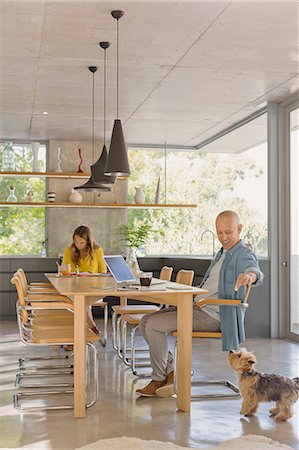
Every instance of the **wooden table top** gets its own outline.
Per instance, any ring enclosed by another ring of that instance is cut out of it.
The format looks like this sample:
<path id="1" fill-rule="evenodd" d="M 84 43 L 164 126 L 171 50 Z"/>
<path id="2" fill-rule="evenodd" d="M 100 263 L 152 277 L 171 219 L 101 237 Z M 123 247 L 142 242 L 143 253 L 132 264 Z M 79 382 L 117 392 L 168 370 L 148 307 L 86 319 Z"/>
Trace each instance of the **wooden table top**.
<path id="1" fill-rule="evenodd" d="M 190 287 L 185 285 L 172 282 L 167 282 L 166 289 L 163 289 L 163 284 L 159 290 L 159 285 L 154 285 L 151 290 L 151 287 L 145 287 L 141 289 L 128 289 L 118 290 L 116 283 L 112 276 L 78 276 L 74 275 L 70 276 L 60 276 L 55 273 L 48 273 L 45 274 L 53 286 L 62 294 L 68 296 L 80 295 L 89 296 L 96 296 L 94 295 L 106 296 L 131 297 L 129 296 L 139 297 L 143 297 L 149 294 L 152 297 L 161 297 L 161 295 L 171 297 L 176 297 L 177 294 L 190 294 L 194 295 L 207 292 L 206 290 L 196 287 Z"/>

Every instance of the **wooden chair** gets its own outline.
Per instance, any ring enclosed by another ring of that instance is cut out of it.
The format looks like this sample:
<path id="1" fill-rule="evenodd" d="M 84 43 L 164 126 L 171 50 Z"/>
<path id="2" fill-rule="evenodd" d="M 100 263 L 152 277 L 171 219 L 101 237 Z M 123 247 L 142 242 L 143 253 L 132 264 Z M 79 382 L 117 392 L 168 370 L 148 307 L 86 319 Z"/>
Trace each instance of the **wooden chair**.
<path id="1" fill-rule="evenodd" d="M 17 308 L 17 316 L 20 338 L 23 343 L 27 345 L 33 345 L 50 346 L 57 345 L 74 344 L 73 313 L 71 304 L 67 302 L 47 302 L 43 300 L 42 302 L 35 301 L 31 303 L 24 295 L 23 289 L 20 278 L 16 272 L 11 281 L 16 287 L 18 295 Z M 36 409 L 40 410 L 55 409 L 66 409 L 73 408 L 73 405 L 47 406 L 34 407 L 32 408 L 24 407 L 19 403 L 23 399 L 31 399 L 35 397 L 58 395 L 58 394 L 73 393 L 73 390 L 45 391 L 38 389 L 38 391 L 28 392 L 19 392 L 14 395 L 14 405 L 17 410 L 25 410 Z M 99 336 L 88 329 L 86 333 L 86 344 L 93 361 L 93 393 L 91 401 L 85 407 L 91 407 L 96 401 L 98 397 L 98 374 L 97 349 L 94 344 L 99 340 Z M 48 377 L 54 374 L 48 370 L 45 374 L 39 371 L 35 374 L 39 377 L 43 375 Z M 24 376 L 24 372 L 18 374 L 16 379 L 17 385 Z M 72 370 L 64 371 L 60 371 L 60 375 L 64 373 L 71 374 Z M 35 388 L 44 388 L 44 383 L 39 385 L 35 384 Z M 58 312 L 57 316 L 51 314 L 47 316 L 48 312 Z M 63 318 L 59 316 L 59 312 L 64 312 Z M 57 388 L 57 386 L 61 387 L 61 384 L 51 384 Z M 44 315 L 38 315 L 42 311 Z M 50 383 L 47 383 L 48 388 Z"/>
<path id="2" fill-rule="evenodd" d="M 122 334 L 123 350 L 123 359 L 125 363 L 130 366 L 132 371 L 135 376 L 143 376 L 137 372 L 137 367 L 150 367 L 149 363 L 144 361 L 148 361 L 148 357 L 142 359 L 142 361 L 136 364 L 137 359 L 136 356 L 135 335 L 140 323 L 141 319 L 146 314 L 127 314 L 123 316 Z M 178 271 L 175 282 L 186 285 L 191 286 L 193 282 L 194 276 L 194 270 L 189 270 L 182 269 Z M 131 339 L 131 345 L 129 350 L 131 357 L 126 356 L 128 352 L 126 348 L 127 325 L 129 325 L 132 327 L 130 341 Z"/>
<path id="3" fill-rule="evenodd" d="M 161 308 L 155 305 L 149 305 L 145 304 L 143 305 L 126 305 L 124 306 L 120 305 L 116 305 L 112 307 L 113 312 L 112 317 L 112 328 L 113 344 L 113 348 L 117 351 L 120 358 L 122 359 L 122 355 L 121 334 L 120 330 L 121 326 L 121 317 L 126 314 L 146 314 L 157 311 Z M 172 275 L 173 269 L 172 267 L 164 266 L 161 270 L 159 276 L 160 280 L 170 281 Z"/>
<path id="4" fill-rule="evenodd" d="M 240 392 L 238 386 L 228 380 L 220 379 L 218 380 L 192 380 L 191 386 L 207 386 L 216 385 L 223 386 L 227 388 L 232 392 L 227 393 L 215 394 L 191 394 L 191 399 L 210 399 L 229 398 L 240 397 Z M 195 302 L 196 307 L 201 308 L 207 305 L 217 305 L 234 306 L 248 305 L 247 301 L 251 290 L 251 286 L 247 286 L 244 301 L 236 299 L 237 300 L 221 299 L 214 299 L 212 298 L 199 300 Z M 192 331 L 192 339 L 204 339 L 211 338 L 222 339 L 222 332 L 196 331 Z M 177 353 L 177 344 L 175 347 L 175 367 L 176 369 Z M 171 334 L 174 336 L 178 336 L 176 331 Z M 176 392 L 176 380 L 175 378 L 174 386 Z"/>

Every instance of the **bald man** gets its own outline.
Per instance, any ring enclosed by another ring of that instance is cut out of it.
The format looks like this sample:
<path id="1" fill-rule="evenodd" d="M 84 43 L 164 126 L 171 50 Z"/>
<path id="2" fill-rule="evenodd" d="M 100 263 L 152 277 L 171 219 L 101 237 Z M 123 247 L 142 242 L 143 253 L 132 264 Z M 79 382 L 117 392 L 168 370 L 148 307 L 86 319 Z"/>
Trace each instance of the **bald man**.
<path id="1" fill-rule="evenodd" d="M 242 226 L 239 216 L 234 211 L 223 211 L 217 216 L 215 224 L 218 239 L 222 246 L 212 261 L 206 273 L 200 286 L 209 291 L 206 295 L 201 294 L 195 297 L 196 301 L 204 298 L 245 299 L 245 286 L 261 284 L 264 276 L 259 267 L 256 255 L 245 245 L 240 237 Z M 140 324 L 140 331 L 149 345 L 151 365 L 152 369 L 151 382 L 143 388 L 136 390 L 137 394 L 147 397 L 168 397 L 173 395 L 173 378 L 174 364 L 173 355 L 169 352 L 167 334 L 177 329 L 177 313 L 176 308 L 172 307 L 144 316 Z M 240 307 L 229 308 L 215 305 L 207 305 L 200 309 L 194 306 L 193 311 L 193 331 L 200 331 L 222 332 L 222 337 L 223 350 L 235 350 L 239 347 L 241 331 L 237 327 L 243 327 L 243 314 Z"/>

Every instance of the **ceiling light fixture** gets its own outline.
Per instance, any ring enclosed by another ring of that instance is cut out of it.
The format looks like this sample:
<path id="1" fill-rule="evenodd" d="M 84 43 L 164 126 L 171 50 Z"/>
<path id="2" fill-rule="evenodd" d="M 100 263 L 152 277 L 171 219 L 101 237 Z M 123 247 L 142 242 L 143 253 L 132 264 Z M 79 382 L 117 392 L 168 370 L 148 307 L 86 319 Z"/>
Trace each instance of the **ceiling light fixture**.
<path id="1" fill-rule="evenodd" d="M 130 174 L 127 151 L 127 147 L 124 138 L 121 121 L 119 118 L 119 19 L 124 15 L 124 11 L 116 10 L 111 12 L 112 17 L 117 20 L 117 90 L 116 94 L 117 98 L 117 117 L 114 123 L 107 162 L 105 170 L 105 175 L 111 175 L 124 177 L 128 177 Z"/>
<path id="2" fill-rule="evenodd" d="M 42 115 L 43 114 L 44 115 L 48 115 L 48 112 L 47 111 L 43 111 Z"/>
<path id="3" fill-rule="evenodd" d="M 107 192 L 111 191 L 111 187 L 104 186 L 103 184 L 95 182 L 92 176 L 91 176 L 87 182 L 81 186 L 78 186 L 73 189 L 77 190 L 81 190 L 89 192 L 97 191 L 98 192 Z M 95 86 L 94 88 L 95 82 L 95 75 L 94 75 L 98 68 L 97 66 L 89 66 L 88 68 L 89 70 L 92 74 L 92 159 L 94 159 L 94 148 L 95 144 L 94 131 L 94 125 L 95 93 Z M 92 166 L 90 166 L 91 168 L 92 170 Z"/>
<path id="4" fill-rule="evenodd" d="M 108 155 L 106 147 L 106 90 L 106 49 L 110 47 L 110 42 L 105 41 L 99 43 L 100 47 L 104 50 L 104 84 L 103 82 L 104 88 L 103 96 L 104 106 L 104 143 L 101 155 L 97 162 L 91 166 L 91 174 L 93 179 L 95 183 L 109 184 L 113 184 L 116 180 L 116 176 L 109 176 L 104 174 L 107 161 Z"/>

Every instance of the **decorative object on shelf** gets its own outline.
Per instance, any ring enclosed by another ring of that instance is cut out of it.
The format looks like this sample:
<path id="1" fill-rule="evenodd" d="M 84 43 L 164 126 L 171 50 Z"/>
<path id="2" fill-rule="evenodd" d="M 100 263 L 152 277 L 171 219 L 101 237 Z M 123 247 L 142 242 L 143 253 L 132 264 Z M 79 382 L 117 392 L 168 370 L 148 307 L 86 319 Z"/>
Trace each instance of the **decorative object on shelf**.
<path id="1" fill-rule="evenodd" d="M 72 189 L 71 194 L 69 196 L 69 202 L 74 203 L 82 203 L 82 201 L 83 199 L 81 194 L 74 189 Z"/>
<path id="2" fill-rule="evenodd" d="M 135 192 L 134 199 L 136 204 L 143 204 L 145 201 L 145 195 L 143 189 L 140 187 L 135 187 Z"/>
<path id="3" fill-rule="evenodd" d="M 48 202 L 55 202 L 56 198 L 56 192 L 47 192 L 47 198 Z"/>
<path id="4" fill-rule="evenodd" d="M 40 146 L 40 143 L 38 142 L 33 142 L 31 143 L 32 149 L 32 153 L 33 157 L 32 162 L 32 170 L 33 172 L 37 172 L 39 171 L 38 160 L 38 154 Z"/>
<path id="5" fill-rule="evenodd" d="M 83 173 L 83 171 L 81 167 L 83 162 L 82 156 L 82 152 L 81 148 L 78 148 L 78 153 L 80 161 L 79 164 L 77 171 L 77 173 Z"/>
<path id="6" fill-rule="evenodd" d="M 77 186 L 73 189 L 77 190 L 81 190 L 89 192 L 95 192 L 93 191 L 102 192 L 109 192 L 111 191 L 111 187 L 106 186 L 101 183 L 99 183 L 95 182 L 92 176 L 92 174 L 89 179 L 86 183 L 81 186 Z M 97 70 L 97 66 L 89 66 L 88 68 L 90 72 L 91 72 L 93 76 L 92 77 L 92 161 L 94 158 L 94 106 L 95 102 L 94 87 L 95 86 L 94 75 Z M 92 167 L 91 165 L 91 169 L 92 171 Z"/>
<path id="7" fill-rule="evenodd" d="M 91 170 L 91 174 L 93 179 L 95 183 L 101 183 L 105 185 L 114 184 L 116 180 L 116 176 L 109 176 L 104 173 L 107 161 L 108 155 L 106 147 L 106 49 L 110 47 L 110 42 L 100 42 L 99 44 L 102 49 L 104 49 L 104 88 L 103 97 L 104 103 L 103 107 L 104 115 L 104 142 L 102 152 L 99 159 L 94 164 L 90 166 Z"/>
<path id="8" fill-rule="evenodd" d="M 10 186 L 10 192 L 6 200 L 8 202 L 12 202 L 16 203 L 17 201 L 17 197 L 15 195 L 14 190 L 14 186 Z"/>
<path id="9" fill-rule="evenodd" d="M 48 239 L 46 239 L 42 242 L 42 246 L 40 254 L 41 257 L 47 257 L 47 245 Z"/>
<path id="10" fill-rule="evenodd" d="M 107 162 L 105 170 L 105 175 L 112 175 L 116 176 L 127 177 L 130 175 L 130 171 L 127 152 L 127 147 L 124 138 L 122 126 L 121 121 L 119 118 L 119 20 L 124 14 L 124 12 L 119 10 L 115 10 L 111 12 L 112 17 L 117 20 L 117 84 L 116 88 L 117 106 L 117 117 L 114 123 Z"/>
<path id="11" fill-rule="evenodd" d="M 4 144 L 4 146 L 2 154 L 2 171 L 6 171 L 11 172 L 15 171 L 15 155 L 13 147 L 13 143 L 14 142 L 10 141 Z"/>
<path id="12" fill-rule="evenodd" d="M 30 190 L 27 194 L 27 200 L 28 202 L 32 202 L 33 198 L 33 192 L 31 191 Z"/>
<path id="13" fill-rule="evenodd" d="M 57 147 L 57 166 L 55 170 L 56 173 L 62 173 L 63 171 L 61 167 L 61 147 Z"/>
<path id="14" fill-rule="evenodd" d="M 159 204 L 160 202 L 160 177 L 159 175 L 156 189 L 155 198 L 155 204 Z"/>

